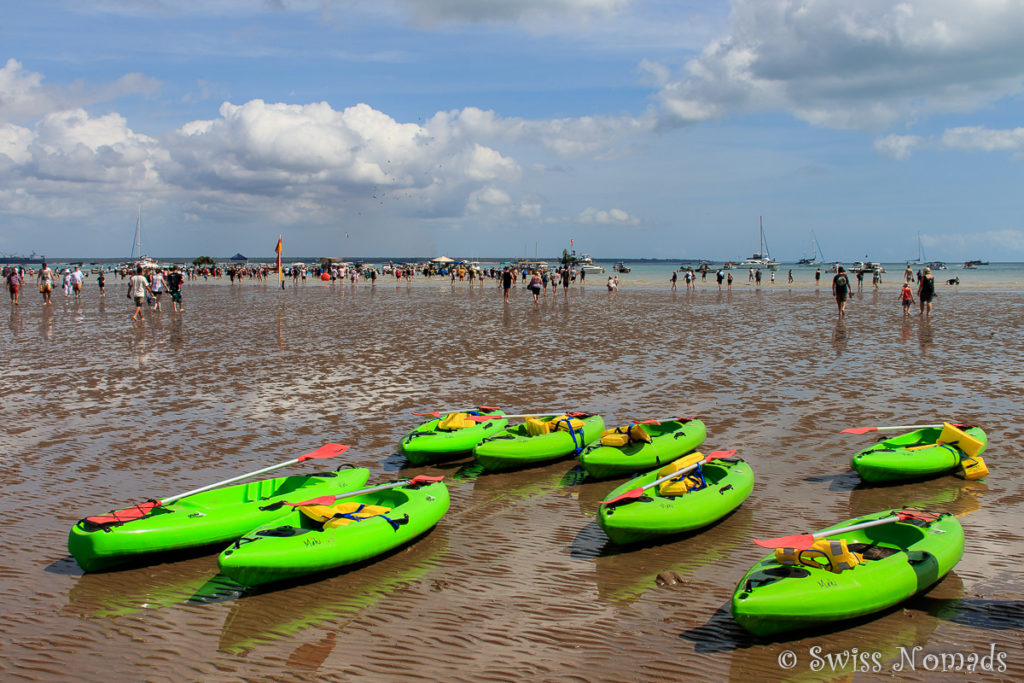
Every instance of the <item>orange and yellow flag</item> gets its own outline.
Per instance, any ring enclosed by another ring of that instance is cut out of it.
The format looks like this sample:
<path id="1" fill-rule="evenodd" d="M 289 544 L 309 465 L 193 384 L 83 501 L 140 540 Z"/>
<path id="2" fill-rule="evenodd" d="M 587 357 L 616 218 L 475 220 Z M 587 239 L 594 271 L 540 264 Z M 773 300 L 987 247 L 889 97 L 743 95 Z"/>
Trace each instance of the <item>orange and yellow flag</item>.
<path id="1" fill-rule="evenodd" d="M 282 259 L 283 247 L 282 237 L 280 236 L 275 250 L 276 256 L 276 268 L 279 275 L 279 280 L 283 281 Z"/>

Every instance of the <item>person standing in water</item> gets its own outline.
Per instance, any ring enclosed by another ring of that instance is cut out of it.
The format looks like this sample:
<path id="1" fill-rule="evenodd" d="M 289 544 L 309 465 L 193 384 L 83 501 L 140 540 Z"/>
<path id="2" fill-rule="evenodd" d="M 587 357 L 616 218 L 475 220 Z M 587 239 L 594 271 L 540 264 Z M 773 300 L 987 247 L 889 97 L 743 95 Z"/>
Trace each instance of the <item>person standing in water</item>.
<path id="1" fill-rule="evenodd" d="M 920 314 L 924 314 L 930 317 L 932 306 L 932 302 L 935 295 L 935 290 L 934 281 L 930 267 L 925 267 L 918 286 L 918 297 L 920 309 Z"/>
<path id="2" fill-rule="evenodd" d="M 910 315 L 910 309 L 914 301 L 914 297 L 912 289 L 910 287 L 909 283 L 904 282 L 898 297 L 901 302 L 904 317 Z"/>
<path id="3" fill-rule="evenodd" d="M 843 267 L 839 266 L 836 274 L 833 279 L 832 286 L 832 292 L 837 304 L 838 312 L 840 318 L 844 318 L 847 299 L 853 296 L 848 278 Z"/>
<path id="4" fill-rule="evenodd" d="M 53 284 L 53 272 L 44 261 L 40 270 L 37 275 L 37 280 L 43 299 L 43 305 L 50 304 Z"/>
<path id="5" fill-rule="evenodd" d="M 821 275 L 821 269 L 817 267 L 815 274 L 815 284 L 817 288 L 820 283 Z"/>

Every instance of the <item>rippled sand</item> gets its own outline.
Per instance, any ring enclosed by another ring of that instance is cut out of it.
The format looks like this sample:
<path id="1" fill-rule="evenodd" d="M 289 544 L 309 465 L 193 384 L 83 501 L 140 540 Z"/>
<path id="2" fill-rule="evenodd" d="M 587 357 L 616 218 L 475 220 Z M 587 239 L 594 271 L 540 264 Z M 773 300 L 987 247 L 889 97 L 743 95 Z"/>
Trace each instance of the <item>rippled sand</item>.
<path id="1" fill-rule="evenodd" d="M 80 305 L 58 296 L 47 312 L 30 291 L 0 337 L 4 544 L 0 565 L 0 670 L 7 680 L 588 680 L 805 680 L 888 679 L 901 651 L 918 647 L 918 670 L 900 672 L 900 679 L 931 680 L 920 659 L 927 653 L 1007 653 L 1005 673 L 974 672 L 972 679 L 1024 679 L 1022 578 L 1021 483 L 1024 295 L 943 292 L 932 320 L 902 319 L 893 295 L 868 293 L 852 302 L 847 323 L 838 323 L 826 289 L 736 288 L 733 292 L 644 290 L 608 295 L 597 281 L 536 305 L 520 288 L 506 307 L 496 287 L 400 286 L 389 280 L 369 286 L 190 285 L 180 317 L 167 310 L 134 327 L 119 282 L 102 304 L 92 288 Z M 452 511 L 432 533 L 380 561 L 316 581 L 243 598 L 217 578 L 215 555 L 85 577 L 66 553 L 66 532 L 80 517 L 144 498 L 165 496 L 296 456 L 330 440 L 352 445 L 344 461 L 371 468 L 371 481 L 428 472 L 448 474 Z M 709 427 L 706 449 L 736 447 L 756 470 L 756 489 L 742 508 L 712 528 L 670 543 L 623 552 L 609 545 L 594 520 L 598 501 L 619 482 L 579 482 L 569 460 L 514 473 L 480 474 L 465 461 L 411 469 L 395 451 L 399 440 L 417 421 L 410 413 L 482 403 L 523 410 L 578 408 L 602 413 L 611 425 L 640 417 L 701 416 Z M 959 514 L 967 535 L 967 552 L 955 571 L 925 596 L 845 630 L 762 643 L 746 635 L 727 614 L 734 584 L 763 553 L 748 539 L 810 530 L 880 508 L 914 503 Z M 952 477 L 894 487 L 864 488 L 848 467 L 850 455 L 873 439 L 837 433 L 848 426 L 929 422 L 945 417 L 975 422 L 989 431 L 989 479 L 971 483 Z M 880 652 L 883 672 L 811 671 L 810 647 Z M 799 663 L 789 671 L 777 663 L 784 649 L 796 653 Z"/>

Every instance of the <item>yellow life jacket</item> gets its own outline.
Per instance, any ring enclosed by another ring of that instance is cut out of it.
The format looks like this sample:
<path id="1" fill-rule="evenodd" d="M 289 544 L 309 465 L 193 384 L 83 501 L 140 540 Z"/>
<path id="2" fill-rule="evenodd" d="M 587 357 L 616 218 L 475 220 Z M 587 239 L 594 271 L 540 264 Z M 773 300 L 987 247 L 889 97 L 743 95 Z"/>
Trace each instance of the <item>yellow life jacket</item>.
<path id="1" fill-rule="evenodd" d="M 642 443 L 652 443 L 652 438 L 648 432 L 639 424 L 634 424 L 629 427 L 629 436 L 631 441 Z"/>
<path id="2" fill-rule="evenodd" d="M 361 521 L 371 517 L 385 514 L 392 510 L 388 507 L 364 504 L 356 502 L 341 502 L 332 506 L 320 505 L 301 506 L 299 510 L 312 520 L 323 523 L 323 529 L 329 529 L 348 525 L 353 521 Z"/>
<path id="3" fill-rule="evenodd" d="M 453 431 L 468 427 L 475 426 L 476 422 L 468 419 L 468 413 L 450 413 L 437 424 L 437 429 L 441 431 Z"/>
<path id="4" fill-rule="evenodd" d="M 638 423 L 629 425 L 607 429 L 602 432 L 601 444 L 607 446 L 623 447 L 634 442 L 652 443 L 652 438 Z"/>
<path id="5" fill-rule="evenodd" d="M 974 457 L 978 456 L 985 448 L 985 444 L 981 441 L 955 426 L 946 421 L 935 445 L 949 444 L 957 447 L 964 452 L 967 456 Z"/>
<path id="6" fill-rule="evenodd" d="M 831 539 L 823 538 L 815 541 L 812 548 L 807 550 L 798 550 L 794 548 L 776 548 L 775 553 L 775 559 L 782 564 L 791 565 L 800 565 L 818 568 L 838 573 L 863 563 L 863 556 L 849 550 L 847 541 L 843 539 Z"/>
<path id="7" fill-rule="evenodd" d="M 584 426 L 584 421 L 577 418 L 570 418 L 564 414 L 553 419 L 551 423 L 555 425 L 555 429 L 565 431 L 580 431 Z"/>
<path id="8" fill-rule="evenodd" d="M 963 457 L 960 462 L 962 469 L 960 476 L 968 480 L 976 480 L 983 479 L 988 476 L 989 471 L 981 455 L 972 457 Z"/>
<path id="9" fill-rule="evenodd" d="M 531 436 L 535 436 L 547 434 L 551 432 L 552 423 L 548 421 L 537 418 L 526 418 L 525 425 L 527 434 Z"/>
<path id="10" fill-rule="evenodd" d="M 659 494 L 663 496 L 673 496 L 682 495 L 701 484 L 703 480 L 698 476 L 691 474 L 663 482 L 659 487 Z M 694 452 L 676 460 L 660 469 L 657 473 L 657 479 L 700 463 L 706 456 L 699 452 Z"/>

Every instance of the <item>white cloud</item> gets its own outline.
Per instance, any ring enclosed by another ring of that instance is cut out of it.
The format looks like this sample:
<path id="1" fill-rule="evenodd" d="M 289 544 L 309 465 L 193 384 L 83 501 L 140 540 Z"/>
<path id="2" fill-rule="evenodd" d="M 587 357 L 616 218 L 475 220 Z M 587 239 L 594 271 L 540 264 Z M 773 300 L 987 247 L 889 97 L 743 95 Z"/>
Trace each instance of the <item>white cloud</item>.
<path id="1" fill-rule="evenodd" d="M 922 146 L 925 141 L 922 137 L 914 135 L 899 135 L 893 134 L 875 140 L 874 147 L 877 151 L 885 156 L 900 160 L 908 158 L 913 150 Z"/>
<path id="2" fill-rule="evenodd" d="M 1019 151 L 1024 148 L 1024 128 L 1020 127 L 1008 130 L 995 130 L 980 126 L 973 126 L 947 129 L 941 137 L 941 143 L 945 148 L 984 151 Z"/>
<path id="3" fill-rule="evenodd" d="M 583 224 L 624 225 L 634 226 L 639 224 L 639 219 L 630 215 L 626 211 L 616 208 L 604 210 L 588 207 L 579 214 L 577 221 Z"/>
<path id="4" fill-rule="evenodd" d="M 159 81 L 137 74 L 127 74 L 111 84 L 91 85 L 76 83 L 69 87 L 58 87 L 43 85 L 43 75 L 25 70 L 20 62 L 9 58 L 4 67 L 0 69 L 0 121 L 24 122 L 57 110 L 72 109 L 111 100 L 129 93 L 153 93 L 159 88 Z"/>
<path id="5" fill-rule="evenodd" d="M 992 129 L 982 126 L 969 126 L 948 129 L 936 138 L 929 138 L 913 135 L 890 135 L 877 139 L 874 144 L 875 149 L 884 155 L 901 160 L 908 158 L 914 150 L 926 148 L 941 151 L 1012 152 L 1017 156 L 1024 154 L 1024 127 L 1009 129 Z"/>
<path id="6" fill-rule="evenodd" d="M 958 0 L 858 0 L 734 0 L 729 32 L 706 45 L 699 56 L 687 62 L 682 73 L 659 93 L 665 111 L 676 123 L 689 123 L 760 111 L 785 111 L 813 125 L 844 129 L 875 129 L 941 112 L 968 111 L 1007 95 L 1021 92 L 1024 75 L 1024 4 L 1015 2 L 962 2 Z"/>

